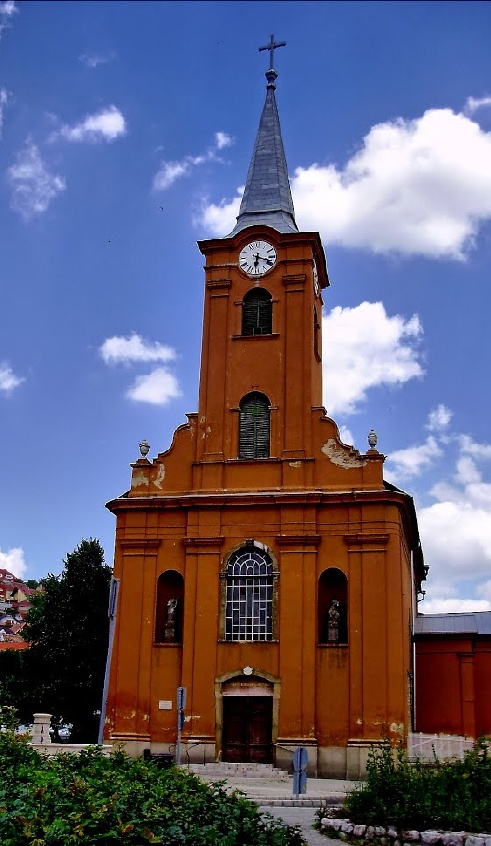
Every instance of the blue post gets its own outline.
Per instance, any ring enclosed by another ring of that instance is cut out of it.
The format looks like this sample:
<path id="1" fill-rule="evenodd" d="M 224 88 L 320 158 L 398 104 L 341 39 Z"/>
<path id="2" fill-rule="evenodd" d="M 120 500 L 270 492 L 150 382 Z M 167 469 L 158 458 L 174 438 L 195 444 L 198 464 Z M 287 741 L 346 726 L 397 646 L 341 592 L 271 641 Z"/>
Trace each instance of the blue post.
<path id="1" fill-rule="evenodd" d="M 293 794 L 298 798 L 299 794 L 305 794 L 306 792 L 307 778 L 306 769 L 308 761 L 308 755 L 306 747 L 297 747 L 294 754 L 293 763 L 294 770 L 293 777 Z"/>

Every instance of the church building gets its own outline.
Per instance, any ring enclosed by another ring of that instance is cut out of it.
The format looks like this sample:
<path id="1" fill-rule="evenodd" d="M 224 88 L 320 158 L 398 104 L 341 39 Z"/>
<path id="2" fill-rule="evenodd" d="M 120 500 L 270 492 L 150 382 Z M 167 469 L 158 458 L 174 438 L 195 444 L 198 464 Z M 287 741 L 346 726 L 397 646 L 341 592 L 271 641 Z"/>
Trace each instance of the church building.
<path id="1" fill-rule="evenodd" d="M 198 408 L 175 433 L 171 445 L 149 461 L 145 442 L 132 469 L 130 490 L 107 504 L 117 518 L 114 574 L 119 590 L 106 719 L 106 738 L 133 753 L 174 751 L 177 733 L 176 690 L 185 686 L 187 695 L 182 737 L 184 761 L 273 762 L 288 769 L 296 746 L 307 747 L 311 775 L 356 778 L 363 770 L 369 746 L 385 737 L 403 741 L 414 724 L 412 627 L 417 595 L 425 574 L 413 498 L 383 480 L 384 457 L 377 449 L 374 431 L 364 454 L 341 442 L 338 426 L 322 405 L 322 307 L 330 285 L 320 234 L 297 229 L 275 95 L 277 74 L 272 65 L 275 45 L 272 37 L 265 100 L 236 226 L 226 237 L 201 240 L 198 245 L 205 261 L 203 330 Z"/>

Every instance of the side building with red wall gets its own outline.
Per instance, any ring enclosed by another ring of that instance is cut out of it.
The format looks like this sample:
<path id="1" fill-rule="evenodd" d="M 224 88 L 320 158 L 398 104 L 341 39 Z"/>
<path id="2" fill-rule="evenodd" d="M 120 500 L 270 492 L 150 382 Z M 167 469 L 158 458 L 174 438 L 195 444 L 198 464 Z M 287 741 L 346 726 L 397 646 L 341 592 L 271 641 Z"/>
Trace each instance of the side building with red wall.
<path id="1" fill-rule="evenodd" d="M 416 731 L 433 734 L 446 733 L 476 738 L 491 734 L 491 611 L 460 614 L 420 615 L 415 619 L 416 680 L 415 694 L 416 708 Z"/>

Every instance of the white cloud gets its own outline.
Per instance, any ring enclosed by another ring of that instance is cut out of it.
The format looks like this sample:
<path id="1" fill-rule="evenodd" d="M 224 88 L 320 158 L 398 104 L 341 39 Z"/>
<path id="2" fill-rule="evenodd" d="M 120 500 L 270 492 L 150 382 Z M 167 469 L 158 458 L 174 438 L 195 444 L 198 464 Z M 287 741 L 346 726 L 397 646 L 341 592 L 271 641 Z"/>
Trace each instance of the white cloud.
<path id="1" fill-rule="evenodd" d="M 110 63 L 115 58 L 115 54 L 112 50 L 110 53 L 104 54 L 83 54 L 79 56 L 80 61 L 88 68 L 93 69 L 97 67 L 102 64 Z"/>
<path id="2" fill-rule="evenodd" d="M 467 98 L 464 108 L 464 112 L 470 115 L 479 109 L 485 107 L 491 106 L 491 96 L 488 95 L 481 98 L 475 98 L 471 96 Z"/>
<path id="3" fill-rule="evenodd" d="M 158 171 L 153 178 L 153 190 L 160 191 L 166 190 L 179 179 L 190 174 L 194 168 L 210 161 L 219 162 L 223 160 L 216 154 L 221 150 L 234 144 L 234 139 L 226 133 L 219 131 L 214 134 L 212 144 L 205 152 L 195 156 L 188 155 L 177 161 L 163 161 Z"/>
<path id="4" fill-rule="evenodd" d="M 469 435 L 460 435 L 460 448 L 462 452 L 479 459 L 487 458 L 491 458 L 491 444 L 482 444 L 475 442 Z"/>
<path id="5" fill-rule="evenodd" d="M 100 354 L 105 362 L 110 364 L 121 363 L 128 363 L 156 361 L 165 362 L 171 361 L 176 358 L 176 354 L 173 349 L 157 342 L 151 342 L 145 341 L 142 337 L 135 333 L 127 337 L 123 336 L 114 336 L 105 340 L 99 350 Z"/>
<path id="6" fill-rule="evenodd" d="M 150 342 L 143 339 L 140 335 L 134 333 L 129 336 L 114 336 L 105 340 L 99 349 L 100 354 L 106 364 L 118 364 L 133 365 L 145 362 L 157 362 L 166 363 L 175 360 L 177 356 L 175 350 L 158 342 Z M 161 405 L 174 398 L 181 396 L 181 391 L 177 378 L 165 367 L 158 367 L 147 374 L 138 376 L 131 387 L 127 390 L 125 396 L 133 401 Z"/>
<path id="7" fill-rule="evenodd" d="M 27 566 L 24 559 L 24 553 L 22 548 L 15 548 L 15 547 L 3 552 L 0 548 L 0 568 L 7 570 L 17 577 L 22 578 L 27 570 Z"/>
<path id="8" fill-rule="evenodd" d="M 349 428 L 343 425 L 339 427 L 340 438 L 343 443 L 347 445 L 354 445 L 354 438 Z"/>
<path id="9" fill-rule="evenodd" d="M 461 456 L 457 461 L 455 478 L 458 483 L 465 486 L 466 485 L 476 484 L 481 482 L 481 474 L 477 467 L 473 458 L 469 456 Z"/>
<path id="10" fill-rule="evenodd" d="M 15 5 L 15 0 L 3 0 L 0 3 L 0 17 L 10 18 L 13 14 L 19 12 Z"/>
<path id="11" fill-rule="evenodd" d="M 491 610 L 491 581 L 482 582 L 491 573 L 491 482 L 484 478 L 484 473 L 488 471 L 491 454 L 491 444 L 477 442 L 468 434 L 446 433 L 452 413 L 442 405 L 430 412 L 425 429 L 432 430 L 425 442 L 390 454 L 388 458 L 388 476 L 404 478 L 428 471 L 435 473 L 435 462 L 446 474 L 433 484 L 428 493 L 434 502 L 418 507 L 418 520 L 425 560 L 429 567 L 426 600 L 419 607 L 422 613 L 441 613 L 467 611 Z"/>
<path id="12" fill-rule="evenodd" d="M 216 144 L 216 149 L 220 150 L 229 147 L 233 145 L 234 141 L 233 137 L 226 133 L 219 131 L 214 134 L 215 145 Z"/>
<path id="13" fill-rule="evenodd" d="M 203 202 L 200 214 L 196 216 L 195 224 L 204 226 L 205 229 L 218 236 L 222 236 L 230 232 L 235 225 L 236 220 L 239 214 L 241 201 L 245 186 L 240 186 L 237 190 L 238 195 L 230 202 L 223 198 L 218 205 Z"/>
<path id="14" fill-rule="evenodd" d="M 491 580 L 487 580 L 487 581 L 479 585 L 477 592 L 486 600 L 491 604 Z"/>
<path id="15" fill-rule="evenodd" d="M 83 120 L 73 126 L 64 125 L 50 136 L 51 141 L 61 138 L 71 142 L 96 142 L 102 139 L 111 142 L 120 137 L 126 135 L 126 125 L 124 116 L 116 106 L 111 105 L 94 114 L 86 116 Z"/>
<path id="16" fill-rule="evenodd" d="M 433 436 L 429 436 L 425 442 L 421 444 L 394 451 L 388 457 L 388 464 L 393 468 L 391 473 L 402 478 L 406 478 L 418 475 L 425 470 L 432 464 L 434 460 L 442 455 L 442 450 Z"/>
<path id="17" fill-rule="evenodd" d="M 440 404 L 429 413 L 426 428 L 430 431 L 440 432 L 447 428 L 453 416 L 453 412 L 443 404 Z"/>
<path id="18" fill-rule="evenodd" d="M 126 397 L 134 401 L 160 405 L 166 404 L 169 400 L 181 396 L 181 392 L 176 378 L 164 368 L 157 368 L 150 373 L 137 377 L 133 385 L 126 393 Z"/>
<path id="19" fill-rule="evenodd" d="M 11 20 L 14 14 L 15 14 L 19 11 L 15 4 L 15 0 L 3 0 L 0 4 L 0 40 L 2 35 L 3 31 L 11 26 Z"/>
<path id="20" fill-rule="evenodd" d="M 328 315 L 323 317 L 323 335 L 326 352 L 323 365 L 324 379 L 324 403 L 330 415 L 341 413 L 351 414 L 357 412 L 357 406 L 365 400 L 368 389 L 379 386 L 392 386 L 401 385 L 413 378 L 423 375 L 423 370 L 418 360 L 417 341 L 422 333 L 422 327 L 416 314 L 408 320 L 398 315 L 388 316 L 382 303 L 364 302 L 353 308 L 336 307 Z"/>
<path id="21" fill-rule="evenodd" d="M 0 91 L 0 137 L 1 137 L 4 119 L 5 111 L 10 99 L 10 95 L 6 88 L 1 88 Z"/>
<path id="22" fill-rule="evenodd" d="M 5 363 L 0 363 L 0 392 L 9 393 L 21 384 L 25 379 L 22 377 L 16 376 L 10 367 Z"/>
<path id="23" fill-rule="evenodd" d="M 65 180 L 59 175 L 50 173 L 42 160 L 37 147 L 33 144 L 27 144 L 23 151 L 18 153 L 16 163 L 7 170 L 7 177 L 12 189 L 11 207 L 26 220 L 45 212 L 54 198 L 66 188 Z"/>
<path id="24" fill-rule="evenodd" d="M 462 259 L 474 243 L 481 223 L 491 218 L 491 136 L 465 114 L 457 114 L 449 109 L 431 109 L 413 121 L 400 118 L 373 126 L 363 140 L 359 150 L 340 169 L 333 164 L 314 164 L 296 169 L 291 185 L 297 220 L 302 230 L 319 230 L 325 243 L 367 249 L 377 253 L 393 253 Z M 214 234 L 223 235 L 233 227 L 238 207 L 238 198 L 228 202 L 205 204 L 200 221 Z"/>
<path id="25" fill-rule="evenodd" d="M 188 174 L 192 168 L 188 161 L 176 162 L 168 161 L 170 162 L 163 162 L 160 169 L 154 178 L 153 185 L 154 190 L 158 190 L 163 191 L 170 187 L 177 179 Z"/>
<path id="26" fill-rule="evenodd" d="M 470 579 L 488 575 L 491 567 L 491 512 L 470 502 L 463 496 L 458 502 L 448 501 L 438 502 L 426 508 L 419 508 L 419 524 L 425 558 L 430 567 L 430 574 L 438 577 Z"/>
<path id="27" fill-rule="evenodd" d="M 491 603 L 484 599 L 480 600 L 476 599 L 448 599 L 436 597 L 426 600 L 418 605 L 419 613 L 428 614 L 465 613 L 487 611 L 491 610 Z"/>

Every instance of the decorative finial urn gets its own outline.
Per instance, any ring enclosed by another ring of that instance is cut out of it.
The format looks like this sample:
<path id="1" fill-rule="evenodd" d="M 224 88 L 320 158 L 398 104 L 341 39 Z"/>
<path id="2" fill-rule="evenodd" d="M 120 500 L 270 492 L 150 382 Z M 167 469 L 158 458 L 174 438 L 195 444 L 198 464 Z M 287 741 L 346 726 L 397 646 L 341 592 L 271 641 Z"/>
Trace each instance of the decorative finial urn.
<path id="1" fill-rule="evenodd" d="M 147 458 L 146 457 L 150 449 L 150 446 L 146 440 L 147 439 L 143 439 L 139 446 L 140 453 L 143 458 Z"/>
<path id="2" fill-rule="evenodd" d="M 367 437 L 368 442 L 370 449 L 375 449 L 378 441 L 378 438 L 376 433 L 374 429 L 373 430 L 372 428 Z"/>

